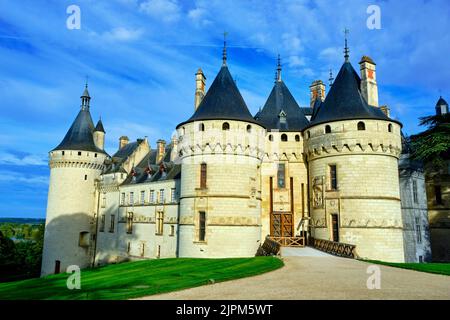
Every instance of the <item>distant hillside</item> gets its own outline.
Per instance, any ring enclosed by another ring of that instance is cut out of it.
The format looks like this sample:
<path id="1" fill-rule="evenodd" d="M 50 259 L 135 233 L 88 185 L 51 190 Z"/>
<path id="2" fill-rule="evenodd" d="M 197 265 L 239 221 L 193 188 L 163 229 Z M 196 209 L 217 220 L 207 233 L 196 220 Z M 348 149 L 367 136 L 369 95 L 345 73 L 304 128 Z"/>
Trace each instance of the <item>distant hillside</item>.
<path id="1" fill-rule="evenodd" d="M 0 223 L 9 223 L 28 224 L 38 224 L 45 223 L 45 219 L 39 218 L 4 218 L 0 217 Z"/>

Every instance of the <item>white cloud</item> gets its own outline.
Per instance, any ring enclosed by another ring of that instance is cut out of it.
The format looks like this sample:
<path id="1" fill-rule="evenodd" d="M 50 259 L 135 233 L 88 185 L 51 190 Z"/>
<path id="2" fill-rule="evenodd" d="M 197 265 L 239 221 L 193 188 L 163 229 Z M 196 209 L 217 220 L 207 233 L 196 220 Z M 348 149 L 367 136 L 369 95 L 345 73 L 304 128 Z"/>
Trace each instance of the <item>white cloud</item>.
<path id="1" fill-rule="evenodd" d="M 140 38 L 144 32 L 142 28 L 134 29 L 122 27 L 117 27 L 108 32 L 104 33 L 103 37 L 108 40 L 113 41 L 117 40 L 118 41 L 131 41 L 136 40 Z"/>
<path id="2" fill-rule="evenodd" d="M 180 17 L 181 13 L 180 12 L 181 10 L 176 0 L 148 0 L 140 4 L 140 11 L 145 13 L 154 18 L 166 22 L 172 22 L 177 21 Z"/>
<path id="3" fill-rule="evenodd" d="M 284 33 L 282 36 L 283 44 L 285 48 L 288 52 L 295 53 L 297 53 L 303 50 L 303 47 L 300 39 L 298 36 L 288 33 Z"/>
<path id="4" fill-rule="evenodd" d="M 289 66 L 289 67 L 293 67 L 292 68 L 304 66 L 306 63 L 305 64 L 305 59 L 301 57 L 294 55 L 295 56 L 290 56 L 288 60 Z"/>
<path id="5" fill-rule="evenodd" d="M 18 183 L 16 182 L 34 185 L 38 184 L 42 184 L 47 185 L 48 183 L 49 178 L 47 176 L 33 175 L 22 175 L 22 174 L 18 172 L 8 171 L 0 171 L 0 182 L 13 182 Z"/>
<path id="6" fill-rule="evenodd" d="M 207 12 L 205 9 L 201 8 L 196 8 L 189 11 L 187 16 L 197 27 L 201 26 L 202 27 L 212 24 L 212 20 L 211 22 L 210 20 L 205 18 Z"/>
<path id="7" fill-rule="evenodd" d="M 30 154 L 23 157 L 19 157 L 10 153 L 0 153 L 0 164 L 5 165 L 27 166 L 46 166 L 48 163 L 46 157 L 43 156 Z"/>

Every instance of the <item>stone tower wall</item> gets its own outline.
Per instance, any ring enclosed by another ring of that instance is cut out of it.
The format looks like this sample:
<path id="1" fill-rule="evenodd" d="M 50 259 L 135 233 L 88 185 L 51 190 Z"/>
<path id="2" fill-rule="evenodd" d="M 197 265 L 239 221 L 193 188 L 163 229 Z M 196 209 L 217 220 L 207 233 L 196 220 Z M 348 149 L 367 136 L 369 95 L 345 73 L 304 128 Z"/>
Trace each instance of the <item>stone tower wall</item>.
<path id="1" fill-rule="evenodd" d="M 402 219 L 399 186 L 398 159 L 401 149 L 400 126 L 394 122 L 374 120 L 350 120 L 323 124 L 307 129 L 305 133 L 310 176 L 311 226 L 311 235 L 316 238 L 332 240 L 332 215 L 337 214 L 339 230 L 339 241 L 356 245 L 357 254 L 363 258 L 401 262 L 405 260 L 403 233 L 404 223 Z M 329 165 L 337 165 L 337 189 L 332 191 Z M 357 126 L 360 121 L 364 122 L 365 130 L 358 130 Z M 331 133 L 325 133 L 325 125 L 331 126 Z M 391 124 L 391 132 L 388 131 Z"/>
<path id="2" fill-rule="evenodd" d="M 180 157 L 182 168 L 180 200 L 179 242 L 179 257 L 247 257 L 254 256 L 261 241 L 261 226 L 260 213 L 261 207 L 260 166 L 264 141 L 265 130 L 258 125 L 239 121 L 215 120 L 189 123 L 178 128 Z M 199 241 L 199 212 L 206 212 L 206 232 L 205 241 Z M 207 177 L 206 188 L 200 188 L 201 163 L 207 163 Z M 225 121 L 230 125 L 230 130 L 222 130 L 222 126 Z M 204 131 L 199 130 L 203 123 Z"/>
<path id="3" fill-rule="evenodd" d="M 43 257 L 41 273 L 43 275 L 55 273 L 55 261 L 60 260 L 60 269 L 63 273 L 69 265 L 77 265 L 81 268 L 89 266 L 91 257 L 92 235 L 95 230 L 95 222 L 94 215 L 97 205 L 96 181 L 101 173 L 106 155 L 101 153 L 69 150 L 61 151 L 50 151 L 50 177 L 45 229 Z M 80 232 L 87 232 L 84 236 L 80 236 Z"/>

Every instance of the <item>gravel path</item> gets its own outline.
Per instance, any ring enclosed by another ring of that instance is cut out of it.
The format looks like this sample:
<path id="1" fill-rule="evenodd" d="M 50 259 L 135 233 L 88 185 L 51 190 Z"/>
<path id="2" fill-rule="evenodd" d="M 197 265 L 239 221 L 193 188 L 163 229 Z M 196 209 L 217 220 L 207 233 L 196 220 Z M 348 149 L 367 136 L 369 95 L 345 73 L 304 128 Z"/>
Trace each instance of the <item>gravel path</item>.
<path id="1" fill-rule="evenodd" d="M 367 263 L 350 259 L 340 258 L 319 253 L 312 249 L 308 252 L 304 251 L 296 255 L 294 251 L 283 252 L 285 265 L 283 268 L 257 276 L 163 294 L 144 297 L 140 299 L 166 299 L 227 300 L 246 299 L 250 300 L 279 299 L 408 299 L 450 299 L 450 276 L 438 275 L 378 265 L 381 272 L 381 288 L 369 290 L 367 286 L 368 277 L 367 268 L 372 265 Z"/>

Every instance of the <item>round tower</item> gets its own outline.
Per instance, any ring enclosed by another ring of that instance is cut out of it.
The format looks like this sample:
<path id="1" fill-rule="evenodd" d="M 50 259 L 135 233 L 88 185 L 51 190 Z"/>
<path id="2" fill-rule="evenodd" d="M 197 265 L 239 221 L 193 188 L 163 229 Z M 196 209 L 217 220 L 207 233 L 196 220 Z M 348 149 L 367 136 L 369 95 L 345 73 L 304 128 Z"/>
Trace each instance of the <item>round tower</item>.
<path id="1" fill-rule="evenodd" d="M 98 146 L 94 140 L 94 125 L 89 111 L 90 97 L 86 86 L 81 98 L 82 104 L 79 113 L 61 143 L 49 153 L 50 176 L 44 241 L 44 245 L 41 275 L 64 272 L 69 265 L 76 265 L 81 268 L 89 266 L 95 226 L 94 222 L 98 199 L 96 188 L 96 182 L 103 169 L 105 160 L 108 156 L 104 150 Z"/>
<path id="2" fill-rule="evenodd" d="M 264 145 L 265 129 L 253 119 L 226 65 L 226 55 L 224 51 L 224 62 L 220 71 L 192 117 L 177 126 L 178 142 L 178 154 L 182 169 L 180 200 L 179 241 L 179 257 L 249 257 L 254 256 L 261 241 L 261 212 L 260 167 Z"/>
<path id="3" fill-rule="evenodd" d="M 378 108 L 369 105 L 360 89 L 366 87 L 346 57 L 346 61 L 343 65 L 324 102 L 313 117 L 309 126 L 304 132 L 309 170 L 309 181 L 311 208 L 311 237 L 356 245 L 356 252 L 360 257 L 379 260 L 403 262 L 405 258 L 404 250 L 403 227 L 399 187 L 398 161 L 401 150 L 401 124 L 397 121 L 389 118 Z"/>

